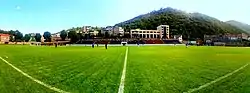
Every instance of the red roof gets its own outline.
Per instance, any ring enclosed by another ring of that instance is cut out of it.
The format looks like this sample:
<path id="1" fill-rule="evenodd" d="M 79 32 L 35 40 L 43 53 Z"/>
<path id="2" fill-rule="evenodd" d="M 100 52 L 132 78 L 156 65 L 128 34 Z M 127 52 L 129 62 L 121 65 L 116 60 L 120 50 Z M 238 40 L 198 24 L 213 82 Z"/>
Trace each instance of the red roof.
<path id="1" fill-rule="evenodd" d="M 8 34 L 0 34 L 0 36 L 11 36 Z"/>

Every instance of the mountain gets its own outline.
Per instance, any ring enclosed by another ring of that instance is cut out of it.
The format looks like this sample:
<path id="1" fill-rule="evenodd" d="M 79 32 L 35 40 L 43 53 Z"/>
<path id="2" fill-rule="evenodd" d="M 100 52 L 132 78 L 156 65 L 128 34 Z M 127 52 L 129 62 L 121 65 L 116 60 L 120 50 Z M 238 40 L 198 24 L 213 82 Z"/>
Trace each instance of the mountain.
<path id="1" fill-rule="evenodd" d="M 240 33 L 244 32 L 244 31 L 227 23 L 224 22 L 217 19 L 204 14 L 198 13 L 189 13 L 179 10 L 168 7 L 168 8 L 161 9 L 156 11 L 153 11 L 149 13 L 141 15 L 121 23 L 116 24 L 115 26 L 120 26 L 125 28 L 125 31 L 128 31 L 130 29 L 136 29 L 138 28 L 143 29 L 147 29 L 151 30 L 156 29 L 157 26 L 162 25 L 169 25 L 170 27 L 170 34 L 175 35 L 182 34 L 184 39 L 191 38 L 195 39 L 196 38 L 203 38 L 205 34 L 208 35 L 220 34 L 231 33 Z"/>
<path id="2" fill-rule="evenodd" d="M 240 22 L 233 20 L 229 20 L 231 21 L 226 21 L 226 23 L 230 24 L 237 27 L 250 34 L 250 25 Z"/>

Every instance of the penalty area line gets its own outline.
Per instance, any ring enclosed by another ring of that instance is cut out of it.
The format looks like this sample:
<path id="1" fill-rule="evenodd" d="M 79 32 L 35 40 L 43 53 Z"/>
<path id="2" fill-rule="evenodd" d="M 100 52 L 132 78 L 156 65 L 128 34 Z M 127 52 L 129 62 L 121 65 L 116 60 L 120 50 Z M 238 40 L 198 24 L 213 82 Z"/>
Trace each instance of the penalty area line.
<path id="1" fill-rule="evenodd" d="M 126 49 L 126 52 L 124 60 L 124 65 L 122 73 L 121 80 L 119 87 L 118 93 L 123 93 L 124 91 L 125 80 L 126 70 L 127 60 L 128 50 L 128 46 Z"/>
<path id="2" fill-rule="evenodd" d="M 6 60 L 1 57 L 0 58 L 0 59 L 13 68 L 25 76 L 37 83 L 44 86 L 45 87 L 57 92 L 62 93 L 69 93 L 71 92 L 67 92 L 65 91 L 51 86 L 35 78 L 34 78 L 21 70 L 10 63 Z"/>
<path id="3" fill-rule="evenodd" d="M 239 68 L 235 70 L 234 71 L 227 74 L 212 81 L 203 85 L 198 87 L 199 88 L 190 89 L 189 91 L 185 92 L 182 93 L 190 93 L 200 90 L 209 86 L 219 81 L 221 81 L 221 80 L 226 78 L 234 74 L 243 69 L 249 65 L 249 63 L 245 64 L 244 66 L 242 66 Z"/>

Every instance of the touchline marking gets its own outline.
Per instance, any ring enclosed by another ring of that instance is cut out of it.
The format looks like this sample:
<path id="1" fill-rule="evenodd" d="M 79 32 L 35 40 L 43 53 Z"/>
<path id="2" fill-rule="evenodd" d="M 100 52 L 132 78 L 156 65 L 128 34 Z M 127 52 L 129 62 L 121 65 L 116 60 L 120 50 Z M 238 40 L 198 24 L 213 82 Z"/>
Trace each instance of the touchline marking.
<path id="1" fill-rule="evenodd" d="M 44 86 L 45 87 L 46 87 L 54 91 L 61 93 L 69 93 L 71 92 L 67 92 L 63 90 L 56 88 L 44 83 L 41 81 L 35 78 L 34 78 L 21 70 L 16 67 L 10 63 L 6 60 L 1 57 L 0 58 L 0 59 L 13 68 L 25 76 L 29 78 L 39 84 Z"/>
<path id="2" fill-rule="evenodd" d="M 191 89 L 189 91 L 185 92 L 182 93 L 191 93 L 199 90 L 209 86 L 217 82 L 230 76 L 243 69 L 249 65 L 249 63 L 247 63 L 247 64 L 237 69 L 232 72 L 227 74 L 212 81 L 201 86 L 197 88 Z"/>
<path id="3" fill-rule="evenodd" d="M 123 93 L 124 91 L 125 78 L 126 72 L 127 56 L 128 54 L 128 46 L 126 49 L 126 52 L 124 60 L 124 65 L 122 73 L 121 81 L 119 87 L 118 93 Z"/>

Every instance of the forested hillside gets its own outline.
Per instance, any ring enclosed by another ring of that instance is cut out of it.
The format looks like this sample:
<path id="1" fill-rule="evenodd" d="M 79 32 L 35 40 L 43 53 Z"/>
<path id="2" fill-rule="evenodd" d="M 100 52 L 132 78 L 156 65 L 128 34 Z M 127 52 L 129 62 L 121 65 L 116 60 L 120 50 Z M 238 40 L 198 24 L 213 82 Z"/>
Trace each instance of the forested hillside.
<path id="1" fill-rule="evenodd" d="M 141 15 L 127 21 L 116 24 L 116 26 L 120 26 L 124 27 L 128 32 L 130 28 L 131 29 L 138 29 L 136 28 L 145 29 L 156 29 L 156 27 L 162 24 L 163 25 L 169 25 L 170 27 L 170 33 L 173 35 L 182 34 L 184 38 L 184 39 L 191 38 L 203 38 L 205 33 L 210 35 L 215 34 L 234 33 L 241 33 L 245 31 L 242 31 L 242 30 L 231 25 L 221 21 L 215 18 L 199 13 L 189 13 L 179 10 L 171 8 L 165 8 L 157 11 L 153 11 L 147 14 Z"/>
<path id="2" fill-rule="evenodd" d="M 250 34 L 250 25 L 240 22 L 233 20 L 229 20 L 231 21 L 227 21 L 227 23 L 237 27 Z"/>

